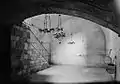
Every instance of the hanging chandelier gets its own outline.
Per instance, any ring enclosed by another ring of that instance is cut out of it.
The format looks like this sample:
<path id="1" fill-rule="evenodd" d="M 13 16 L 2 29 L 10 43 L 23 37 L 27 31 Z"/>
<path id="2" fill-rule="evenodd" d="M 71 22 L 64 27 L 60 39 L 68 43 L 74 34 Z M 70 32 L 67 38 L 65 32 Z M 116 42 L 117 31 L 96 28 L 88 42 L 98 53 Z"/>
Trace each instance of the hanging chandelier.
<path id="1" fill-rule="evenodd" d="M 51 27 L 51 19 L 50 14 L 45 14 L 44 21 L 44 28 L 37 27 L 33 24 L 31 24 L 24 22 L 22 23 L 29 25 L 27 26 L 31 26 L 34 27 L 38 29 L 40 33 L 51 34 L 55 37 L 53 38 L 57 38 L 59 41 L 60 44 L 61 42 L 60 43 L 61 40 L 59 39 L 64 39 L 62 38 L 66 36 L 64 32 L 63 31 L 63 27 L 61 26 L 62 22 L 61 20 L 61 16 L 59 13 L 58 18 L 58 22 L 57 27 L 53 27 L 55 28 Z"/>
<path id="2" fill-rule="evenodd" d="M 75 44 L 75 41 L 72 40 L 72 32 L 70 35 L 70 41 L 66 44 Z"/>
<path id="3" fill-rule="evenodd" d="M 59 45 L 61 42 L 60 38 L 61 39 L 63 39 L 66 35 L 63 31 L 63 27 L 60 25 L 62 25 L 61 16 L 59 13 L 58 18 L 58 22 L 57 27 L 53 28 L 52 26 L 51 28 L 51 19 L 50 14 L 45 14 L 44 21 L 44 28 L 42 29 L 43 28 L 39 28 L 38 29 L 40 33 L 52 34 L 54 37 L 55 38 L 59 40 Z M 72 40 L 72 34 L 71 32 L 70 38 L 71 40 L 67 43 L 70 44 L 75 44 L 75 41 Z M 37 28 L 35 25 L 31 24 L 30 26 L 32 26 L 36 28 Z"/>

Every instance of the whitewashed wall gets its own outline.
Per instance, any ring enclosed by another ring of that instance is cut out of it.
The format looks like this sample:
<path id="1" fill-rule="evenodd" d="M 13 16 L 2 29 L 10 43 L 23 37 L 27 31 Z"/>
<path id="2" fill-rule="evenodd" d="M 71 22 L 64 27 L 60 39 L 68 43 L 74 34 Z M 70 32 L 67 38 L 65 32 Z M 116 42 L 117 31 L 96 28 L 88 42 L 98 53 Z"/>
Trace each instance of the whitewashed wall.
<path id="1" fill-rule="evenodd" d="M 120 50 L 120 37 L 118 37 L 118 34 L 111 30 L 102 26 L 101 27 L 103 30 L 106 36 L 107 46 L 107 50 L 112 49 L 111 55 L 110 55 L 113 59 L 115 55 L 118 55 L 118 50 L 120 53 L 119 48 Z"/>

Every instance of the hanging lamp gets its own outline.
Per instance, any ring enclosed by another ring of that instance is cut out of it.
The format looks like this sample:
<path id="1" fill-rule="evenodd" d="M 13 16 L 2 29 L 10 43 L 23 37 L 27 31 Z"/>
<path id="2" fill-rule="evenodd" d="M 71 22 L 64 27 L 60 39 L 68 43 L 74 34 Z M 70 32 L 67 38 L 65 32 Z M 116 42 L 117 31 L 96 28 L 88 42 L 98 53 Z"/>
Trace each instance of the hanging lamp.
<path id="1" fill-rule="evenodd" d="M 68 44 L 75 44 L 75 43 L 72 39 L 72 33 L 70 34 L 71 38 L 70 36 L 70 42 L 69 40 Z"/>

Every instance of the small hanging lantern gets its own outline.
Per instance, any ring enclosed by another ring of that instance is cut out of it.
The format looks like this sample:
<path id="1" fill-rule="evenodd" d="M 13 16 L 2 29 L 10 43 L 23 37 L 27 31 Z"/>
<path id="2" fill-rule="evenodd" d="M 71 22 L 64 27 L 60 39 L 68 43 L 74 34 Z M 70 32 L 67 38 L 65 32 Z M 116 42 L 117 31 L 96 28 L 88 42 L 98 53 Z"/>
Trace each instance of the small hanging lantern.
<path id="1" fill-rule="evenodd" d="M 75 43 L 72 39 L 72 32 L 71 34 L 71 40 L 67 43 L 70 44 L 75 44 Z"/>

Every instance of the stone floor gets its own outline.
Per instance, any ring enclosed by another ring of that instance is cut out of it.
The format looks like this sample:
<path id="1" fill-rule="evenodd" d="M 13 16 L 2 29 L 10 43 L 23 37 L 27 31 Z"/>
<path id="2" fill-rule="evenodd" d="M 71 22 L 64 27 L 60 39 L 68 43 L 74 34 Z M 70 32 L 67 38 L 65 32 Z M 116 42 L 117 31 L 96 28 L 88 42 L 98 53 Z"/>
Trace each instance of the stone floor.
<path id="1" fill-rule="evenodd" d="M 62 65 L 60 66 L 54 66 L 50 68 L 44 70 L 37 73 L 39 75 L 47 75 L 51 78 L 48 78 L 49 81 L 60 82 L 89 82 L 93 81 L 91 82 L 98 81 L 96 82 L 104 81 L 102 82 L 107 81 L 112 81 L 113 79 L 113 77 L 109 74 L 108 74 L 104 68 L 89 68 L 74 66 L 68 65 L 70 66 Z"/>

